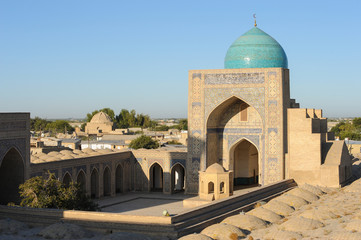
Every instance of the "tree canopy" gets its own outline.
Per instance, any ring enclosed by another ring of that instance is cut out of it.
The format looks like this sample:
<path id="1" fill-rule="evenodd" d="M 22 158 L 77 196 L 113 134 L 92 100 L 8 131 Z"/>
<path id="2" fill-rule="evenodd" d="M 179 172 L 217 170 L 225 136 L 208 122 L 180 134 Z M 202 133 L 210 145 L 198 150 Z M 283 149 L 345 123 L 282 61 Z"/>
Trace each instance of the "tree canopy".
<path id="1" fill-rule="evenodd" d="M 119 114 L 120 115 L 115 115 L 113 110 L 109 108 L 104 108 L 102 109 L 93 111 L 92 113 L 88 113 L 86 118 L 87 122 L 91 122 L 90 121 L 94 115 L 100 112 L 103 112 L 109 115 L 109 116 L 112 120 L 116 124 L 118 128 L 127 128 L 136 127 L 147 128 L 156 126 L 156 122 L 152 121 L 148 115 L 140 114 L 136 113 L 134 109 L 130 111 L 126 109 L 122 109 Z"/>
<path id="2" fill-rule="evenodd" d="M 159 147 L 159 143 L 151 138 L 151 137 L 144 135 L 142 135 L 137 138 L 131 141 L 130 145 L 129 143 L 129 148 L 138 149 L 142 148 L 149 149 L 155 149 Z"/>
<path id="3" fill-rule="evenodd" d="M 61 182 L 57 179 L 53 173 L 48 172 L 46 178 L 39 176 L 34 177 L 27 180 L 19 186 L 20 191 L 20 195 L 22 199 L 20 205 L 25 207 L 40 208 L 50 208 L 74 210 L 94 211 L 99 209 L 97 204 L 92 201 L 81 189 L 80 185 L 75 183 L 71 182 L 69 186 L 66 186 Z"/>
<path id="4" fill-rule="evenodd" d="M 42 119 L 38 117 L 34 117 L 36 118 L 30 120 L 30 129 L 33 131 L 46 131 L 61 132 L 65 133 L 70 131 L 70 132 L 74 131 L 74 128 L 70 125 L 68 121 L 64 120 L 60 120 L 50 121 L 43 119 Z"/>
<path id="5" fill-rule="evenodd" d="M 156 122 L 152 121 L 148 115 L 141 114 L 137 114 L 135 110 L 128 111 L 127 109 L 122 109 L 119 114 L 116 118 L 118 127 L 121 128 L 138 127 L 147 128 L 151 127 L 156 126 Z"/>
<path id="6" fill-rule="evenodd" d="M 330 130 L 335 133 L 336 136 L 340 136 L 338 137 L 342 140 L 346 138 L 348 138 L 354 140 L 361 140 L 361 118 L 355 118 L 351 121 L 344 122 L 346 121 L 339 122 L 339 123 L 335 126 Z"/>

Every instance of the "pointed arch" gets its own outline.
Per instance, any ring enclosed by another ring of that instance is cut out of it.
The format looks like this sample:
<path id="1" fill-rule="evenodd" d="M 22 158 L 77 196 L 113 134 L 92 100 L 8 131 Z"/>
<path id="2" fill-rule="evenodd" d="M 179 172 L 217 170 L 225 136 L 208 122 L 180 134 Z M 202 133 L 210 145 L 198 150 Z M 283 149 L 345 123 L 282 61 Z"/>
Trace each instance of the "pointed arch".
<path id="1" fill-rule="evenodd" d="M 24 161 L 19 151 L 15 147 L 11 147 L 7 152 L 1 160 L 0 158 L 0 204 L 6 204 L 10 202 L 18 203 L 20 202 L 19 187 L 20 184 L 24 183 L 25 174 L 24 173 L 25 170 Z"/>
<path id="2" fill-rule="evenodd" d="M 123 168 L 121 164 L 118 164 L 117 168 L 116 169 L 116 174 L 115 178 L 116 184 L 115 182 L 116 188 L 116 193 L 122 193 L 123 191 L 123 176 L 124 176 L 123 172 Z"/>
<path id="3" fill-rule="evenodd" d="M 249 106 L 252 106 L 249 102 L 245 100 L 240 97 L 233 95 L 229 97 L 222 101 L 217 105 L 209 112 L 207 117 L 206 118 L 207 127 L 209 122 L 209 121 L 214 113 L 216 109 L 225 109 L 234 103 L 238 101 L 244 103 Z M 258 115 L 261 116 L 261 115 L 258 109 L 256 108 L 254 108 Z M 221 117 L 221 115 L 218 116 Z M 262 119 L 261 119 L 262 121 L 264 120 Z"/>
<path id="4" fill-rule="evenodd" d="M 67 170 L 63 177 L 63 185 L 64 183 L 65 187 L 69 187 L 71 182 L 72 182 L 72 179 L 70 174 Z"/>
<path id="5" fill-rule="evenodd" d="M 85 172 L 81 169 L 80 170 L 78 173 L 77 178 L 77 182 L 80 186 L 80 187 L 84 193 L 85 191 L 86 193 L 86 176 Z"/>
<path id="6" fill-rule="evenodd" d="M 185 168 L 181 163 L 177 163 L 173 165 L 171 169 L 171 189 L 172 193 L 181 192 L 183 192 L 185 188 Z"/>
<path id="7" fill-rule="evenodd" d="M 232 96 L 223 101 L 214 108 L 208 115 L 206 125 L 206 168 L 215 163 L 227 166 L 229 162 L 229 151 L 228 153 L 229 146 L 234 138 L 244 136 L 251 134 L 258 137 L 256 134 L 261 135 L 263 131 L 263 120 L 257 109 L 252 106 L 247 102 L 240 98 L 233 95 Z"/>
<path id="8" fill-rule="evenodd" d="M 99 174 L 97 169 L 95 168 L 94 167 L 91 173 L 91 197 L 94 198 L 98 198 L 99 196 Z"/>
<path id="9" fill-rule="evenodd" d="M 259 183 L 260 163 L 260 157 L 259 150 L 256 144 L 255 144 L 250 140 L 244 137 L 240 139 L 232 145 L 229 152 L 230 156 L 229 155 L 230 163 L 230 167 L 233 171 L 234 181 L 234 186 L 241 185 L 250 185 Z"/>
<path id="10" fill-rule="evenodd" d="M 110 196 L 111 194 L 111 174 L 110 170 L 108 166 L 107 165 L 104 169 L 103 176 L 103 195 L 106 196 Z"/>
<path id="11" fill-rule="evenodd" d="M 163 169 L 159 163 L 158 162 L 154 162 L 149 169 L 150 183 L 150 190 L 153 191 L 163 191 Z"/>

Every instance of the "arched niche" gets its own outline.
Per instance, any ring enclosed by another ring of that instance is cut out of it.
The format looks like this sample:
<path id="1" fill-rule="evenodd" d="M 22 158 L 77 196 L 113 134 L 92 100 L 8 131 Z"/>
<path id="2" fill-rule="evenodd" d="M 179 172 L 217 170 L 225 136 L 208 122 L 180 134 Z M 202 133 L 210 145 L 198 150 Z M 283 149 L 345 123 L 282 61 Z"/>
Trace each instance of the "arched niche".
<path id="1" fill-rule="evenodd" d="M 63 185 L 64 183 L 65 187 L 69 187 L 71 182 L 72 182 L 72 180 L 70 174 L 67 172 L 66 172 L 63 177 Z"/>
<path id="2" fill-rule="evenodd" d="M 20 154 L 15 148 L 11 148 L 0 161 L 0 204 L 6 204 L 10 202 L 13 202 L 17 204 L 20 203 L 19 186 L 20 184 L 24 183 L 24 164 L 23 159 Z"/>
<path id="3" fill-rule="evenodd" d="M 252 106 L 238 97 L 233 96 L 220 103 L 209 115 L 207 121 L 206 150 L 206 167 L 208 167 L 215 163 L 219 163 L 227 169 L 231 169 L 229 155 L 229 147 L 230 139 L 245 136 L 250 134 L 258 138 L 263 132 L 263 121 L 257 110 Z"/>
<path id="4" fill-rule="evenodd" d="M 149 171 L 150 179 L 150 190 L 153 191 L 163 191 L 163 170 L 161 166 L 157 163 L 155 163 L 150 167 Z"/>
<path id="5" fill-rule="evenodd" d="M 236 186 L 241 186 L 257 184 L 259 183 L 260 164 L 259 163 L 259 152 L 256 146 L 250 141 L 244 138 L 234 144 L 230 149 L 230 159 L 231 169 L 233 170 L 234 184 Z"/>
<path id="6" fill-rule="evenodd" d="M 105 167 L 103 175 L 103 192 L 104 190 L 103 195 L 106 196 L 110 196 L 111 194 L 111 175 L 109 167 Z"/>
<path id="7" fill-rule="evenodd" d="M 116 174 L 115 178 L 116 182 L 116 193 L 120 193 L 123 192 L 123 167 L 119 164 L 116 169 Z"/>
<path id="8" fill-rule="evenodd" d="M 91 176 L 91 197 L 94 198 L 98 198 L 99 196 L 99 174 L 97 169 L 95 167 L 92 171 Z"/>
<path id="9" fill-rule="evenodd" d="M 77 176 L 77 182 L 80 186 L 80 187 L 84 193 L 86 190 L 86 176 L 83 170 L 80 170 Z"/>
<path id="10" fill-rule="evenodd" d="M 180 163 L 176 163 L 172 168 L 171 171 L 171 187 L 172 193 L 182 192 L 184 191 L 185 183 L 185 169 Z"/>

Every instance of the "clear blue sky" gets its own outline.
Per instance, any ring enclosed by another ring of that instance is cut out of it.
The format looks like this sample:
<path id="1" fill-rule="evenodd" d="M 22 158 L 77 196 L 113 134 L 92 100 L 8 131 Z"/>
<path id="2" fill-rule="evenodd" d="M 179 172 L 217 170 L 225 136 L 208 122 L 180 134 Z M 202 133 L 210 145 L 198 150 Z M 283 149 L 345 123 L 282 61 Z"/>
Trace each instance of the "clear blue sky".
<path id="1" fill-rule="evenodd" d="M 361 83 L 360 79 L 361 59 L 361 1 L 240 1 L 200 1 L 168 1 L 126 1 L 54 0 L 34 1 L 0 0 L 0 112 L 27 111 L 33 117 L 54 118 L 85 117 L 86 113 L 105 107 L 110 107 L 118 114 L 121 108 L 134 109 L 140 113 L 148 114 L 152 117 L 187 117 L 188 69 L 222 69 L 226 51 L 235 39 L 253 27 L 253 13 L 257 14 L 258 27 L 274 37 L 283 47 L 288 57 L 291 79 L 291 96 L 301 103 L 301 107 L 322 108 L 326 117 L 361 116 Z"/>

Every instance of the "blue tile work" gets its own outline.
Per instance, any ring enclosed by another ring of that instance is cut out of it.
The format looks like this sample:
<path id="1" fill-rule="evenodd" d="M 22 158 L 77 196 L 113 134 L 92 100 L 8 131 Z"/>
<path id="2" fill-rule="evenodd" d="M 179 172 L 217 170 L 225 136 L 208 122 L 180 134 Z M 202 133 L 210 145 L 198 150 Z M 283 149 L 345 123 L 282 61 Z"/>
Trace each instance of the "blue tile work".
<path id="1" fill-rule="evenodd" d="M 262 129 L 260 128 L 209 128 L 207 129 L 208 133 L 241 133 L 245 134 L 244 133 L 248 134 L 252 133 L 257 134 L 262 133 Z"/>
<path id="2" fill-rule="evenodd" d="M 192 162 L 196 162 L 200 163 L 200 158 L 197 158 L 193 157 L 192 160 Z"/>
<path id="3" fill-rule="evenodd" d="M 105 167 L 109 167 L 109 171 L 110 170 L 112 169 L 112 165 L 111 162 L 105 162 L 104 164 L 103 162 L 103 167 L 105 170 Z"/>
<path id="4" fill-rule="evenodd" d="M 260 29 L 256 27 L 254 27 L 244 34 L 237 39 L 229 48 L 226 55 L 225 60 L 225 69 L 246 68 L 268 68 L 277 67 L 288 68 L 288 62 L 286 54 L 283 49 L 281 45 L 273 38 L 269 35 Z"/>
<path id="5" fill-rule="evenodd" d="M 171 162 L 171 166 L 172 168 L 175 164 L 179 163 L 185 167 L 186 169 L 186 160 L 184 159 L 172 159 Z"/>
<path id="6" fill-rule="evenodd" d="M 239 99 L 244 101 L 255 108 L 260 115 L 262 119 L 265 119 L 265 91 L 264 87 L 254 87 L 250 88 L 204 88 L 205 102 L 205 116 L 209 116 L 209 115 L 215 108 L 228 99 L 232 97 L 238 97 Z"/>
<path id="7" fill-rule="evenodd" d="M 200 73 L 193 73 L 192 77 L 193 79 L 197 78 L 201 78 L 202 74 Z"/>
<path id="8" fill-rule="evenodd" d="M 193 102 L 192 105 L 192 107 L 197 106 L 201 106 L 201 103 L 199 102 Z"/>
<path id="9" fill-rule="evenodd" d="M 254 144 L 259 149 L 260 149 L 259 142 L 259 135 L 228 135 L 228 151 L 236 141 L 237 142 L 242 139 L 244 139 L 248 140 Z"/>
<path id="10" fill-rule="evenodd" d="M 94 168 L 99 172 L 99 164 L 91 164 L 90 166 L 91 172 L 92 172 Z"/>
<path id="11" fill-rule="evenodd" d="M 269 100 L 268 102 L 268 106 L 274 105 L 277 106 L 278 102 L 277 104 L 277 100 Z"/>
<path id="12" fill-rule="evenodd" d="M 192 134 L 193 136 L 196 132 L 197 133 L 201 134 L 201 130 L 192 130 Z"/>
<path id="13" fill-rule="evenodd" d="M 69 168 L 62 168 L 62 175 L 63 177 L 65 173 L 68 172 L 71 176 L 72 174 L 72 168 L 71 167 Z"/>
<path id="14" fill-rule="evenodd" d="M 81 170 L 85 171 L 83 172 L 86 173 L 86 165 L 80 165 L 82 166 L 78 166 L 76 167 L 76 171 L 78 174 L 80 170 Z"/>
<path id="15" fill-rule="evenodd" d="M 268 133 L 269 133 L 273 132 L 278 133 L 278 128 L 268 128 Z"/>
<path id="16" fill-rule="evenodd" d="M 205 74 L 204 76 L 204 80 L 206 85 L 225 84 L 251 84 L 264 83 L 265 77 L 264 73 L 230 73 L 226 74 Z"/>
<path id="17" fill-rule="evenodd" d="M 154 163 L 158 163 L 163 169 L 164 167 L 164 163 L 163 159 L 151 158 L 153 159 L 148 159 L 148 166 L 151 167 Z"/>

